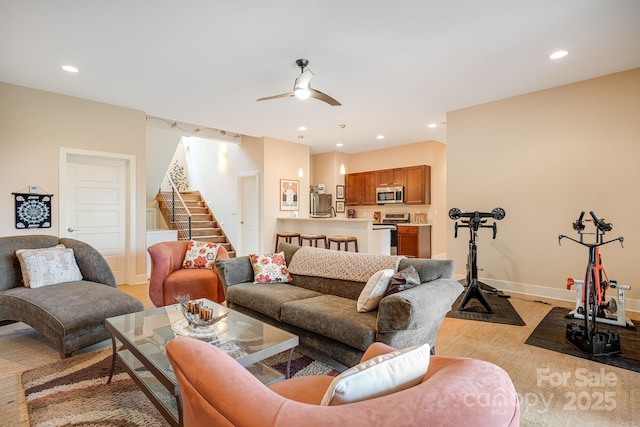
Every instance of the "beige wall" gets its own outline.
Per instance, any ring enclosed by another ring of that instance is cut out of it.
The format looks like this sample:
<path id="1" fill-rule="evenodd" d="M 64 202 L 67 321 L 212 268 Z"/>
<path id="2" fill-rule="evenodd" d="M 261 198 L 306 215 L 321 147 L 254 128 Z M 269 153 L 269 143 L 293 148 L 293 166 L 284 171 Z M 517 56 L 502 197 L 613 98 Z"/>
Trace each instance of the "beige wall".
<path id="1" fill-rule="evenodd" d="M 339 152 L 335 157 L 330 153 L 321 154 L 313 156 L 314 174 L 314 183 L 319 182 L 315 176 L 322 176 L 320 166 L 331 171 L 340 167 L 340 163 L 344 162 L 347 174 L 368 171 L 420 165 L 431 165 L 431 203 L 427 205 L 399 205 L 359 206 L 355 207 L 357 217 L 366 218 L 373 218 L 373 211 L 404 212 L 409 212 L 413 220 L 414 213 L 427 213 L 428 222 L 432 224 L 432 257 L 442 258 L 446 257 L 446 229 L 451 224 L 447 224 L 446 208 L 447 204 L 446 181 L 446 163 L 447 145 L 435 141 L 426 141 L 389 148 L 348 155 Z M 335 187 L 328 187 L 327 192 L 335 193 Z M 340 175 L 340 184 L 344 183 L 344 179 Z M 335 165 L 330 164 L 335 160 Z"/>
<path id="2" fill-rule="evenodd" d="M 136 156 L 136 210 L 135 223 L 129 228 L 135 231 L 135 267 L 127 269 L 136 276 L 127 278 L 128 282 L 145 281 L 145 250 L 145 112 L 137 111 L 22 87 L 0 83 L 0 192 L 1 203 L 0 216 L 0 235 L 43 234 L 60 235 L 58 227 L 59 215 L 59 169 L 60 147 L 131 155 Z M 29 185 L 37 185 L 43 190 L 54 194 L 52 201 L 52 227 L 47 229 L 17 230 L 14 224 L 15 213 L 12 192 L 22 191 Z"/>
<path id="3" fill-rule="evenodd" d="M 490 230 L 480 230 L 478 246 L 480 277 L 497 280 L 499 287 L 536 294 L 551 294 L 572 299 L 574 294 L 564 290 L 567 277 L 583 278 L 588 250 L 566 240 L 559 247 L 558 234 L 578 237 L 571 225 L 581 211 L 592 211 L 614 224 L 614 229 L 604 237 L 625 236 L 624 250 L 617 244 L 609 244 L 601 251 L 610 278 L 632 286 L 630 296 L 635 310 L 639 310 L 640 288 L 636 266 L 640 253 L 640 228 L 637 221 L 640 204 L 640 68 L 624 72 L 448 113 L 447 175 L 448 207 L 474 211 L 489 211 L 498 206 L 506 209 L 506 218 L 498 223 L 498 238 L 492 241 Z M 464 273 L 469 233 L 464 229 L 457 239 L 453 239 L 453 226 L 448 226 L 448 256 L 455 260 L 457 273 Z"/>
<path id="4" fill-rule="evenodd" d="M 310 155 L 308 146 L 266 137 L 262 138 L 264 146 L 264 187 L 263 191 L 264 197 L 264 227 L 263 231 L 264 239 L 263 251 L 272 252 L 275 246 L 276 217 L 294 217 L 293 211 L 280 211 L 280 179 L 299 181 L 300 187 L 298 216 L 305 212 L 308 217 L 309 197 L 309 169 Z M 304 177 L 298 177 L 299 168 L 303 169 Z"/>

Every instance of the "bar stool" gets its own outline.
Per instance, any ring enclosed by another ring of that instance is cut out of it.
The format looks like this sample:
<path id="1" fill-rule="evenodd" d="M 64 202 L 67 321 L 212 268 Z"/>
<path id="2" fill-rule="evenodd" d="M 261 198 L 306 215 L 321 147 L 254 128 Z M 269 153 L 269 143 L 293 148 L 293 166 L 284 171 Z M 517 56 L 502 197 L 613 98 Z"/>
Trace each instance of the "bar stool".
<path id="1" fill-rule="evenodd" d="M 303 245 L 305 241 L 309 241 L 309 245 L 312 246 L 318 247 L 318 240 L 319 240 L 323 241 L 325 250 L 328 246 L 327 239 L 325 234 L 301 234 L 300 237 L 301 244 L 299 245 L 301 246 Z"/>
<path id="2" fill-rule="evenodd" d="M 292 238 L 297 238 L 298 240 L 298 245 L 301 246 L 301 244 L 300 233 L 296 232 L 277 232 L 276 234 L 275 251 L 276 252 L 278 251 L 278 247 L 279 241 L 282 237 L 287 243 L 292 243 Z"/>
<path id="3" fill-rule="evenodd" d="M 331 247 L 331 243 L 333 242 L 337 243 L 337 250 L 341 250 L 341 244 L 343 243 L 345 244 L 344 251 L 348 251 L 348 243 L 353 242 L 355 246 L 355 252 L 358 252 L 358 243 L 357 238 L 353 236 L 348 236 L 336 235 L 328 237 L 329 250 Z"/>

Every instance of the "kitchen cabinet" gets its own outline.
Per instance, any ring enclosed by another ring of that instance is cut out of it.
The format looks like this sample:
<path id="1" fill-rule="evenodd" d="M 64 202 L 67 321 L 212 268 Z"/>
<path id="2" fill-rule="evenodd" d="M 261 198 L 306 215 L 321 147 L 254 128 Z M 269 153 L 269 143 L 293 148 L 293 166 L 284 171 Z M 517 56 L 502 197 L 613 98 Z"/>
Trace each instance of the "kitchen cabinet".
<path id="1" fill-rule="evenodd" d="M 361 173 L 353 173 L 345 175 L 345 205 L 354 206 L 361 205 L 362 198 L 361 197 Z"/>
<path id="2" fill-rule="evenodd" d="M 400 186 L 405 185 L 405 172 L 404 168 L 397 168 L 393 169 L 382 170 L 376 171 L 376 186 L 380 187 L 389 186 Z"/>
<path id="3" fill-rule="evenodd" d="M 430 166 L 422 165 L 420 166 L 416 166 L 404 168 L 405 175 L 404 194 L 404 204 L 430 204 Z"/>
<path id="4" fill-rule="evenodd" d="M 430 166 L 421 165 L 411 167 L 353 173 L 345 175 L 345 205 L 349 206 L 376 205 L 376 188 L 380 187 L 397 185 L 404 187 L 404 203 L 409 205 L 414 204 L 430 204 Z"/>
<path id="5" fill-rule="evenodd" d="M 345 205 L 376 205 L 376 178 L 375 171 L 374 171 L 349 174 L 345 175 Z"/>
<path id="6" fill-rule="evenodd" d="M 377 205 L 376 194 L 376 174 L 375 170 L 370 172 L 361 172 L 361 205 Z"/>
<path id="7" fill-rule="evenodd" d="M 431 225 L 397 225 L 397 254 L 409 257 L 426 258 L 431 258 Z"/>

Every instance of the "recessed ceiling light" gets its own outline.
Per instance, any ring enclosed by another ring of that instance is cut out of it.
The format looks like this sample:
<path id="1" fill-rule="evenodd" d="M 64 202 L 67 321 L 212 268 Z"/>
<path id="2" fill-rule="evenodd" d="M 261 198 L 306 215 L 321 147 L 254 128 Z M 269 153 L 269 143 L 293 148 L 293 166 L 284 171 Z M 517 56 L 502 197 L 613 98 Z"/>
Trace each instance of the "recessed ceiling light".
<path id="1" fill-rule="evenodd" d="M 384 135 L 377 135 L 376 138 L 380 140 L 384 139 Z"/>
<path id="2" fill-rule="evenodd" d="M 337 143 L 336 146 L 339 147 L 343 147 L 343 144 L 341 143 Z"/>
<path id="3" fill-rule="evenodd" d="M 429 125 L 428 123 L 428 128 L 436 128 L 437 126 L 437 124 L 435 123 L 430 123 Z"/>
<path id="4" fill-rule="evenodd" d="M 63 64 L 62 69 L 68 72 L 75 73 L 79 72 L 79 69 L 71 65 L 64 65 Z"/>
<path id="5" fill-rule="evenodd" d="M 557 59 L 565 57 L 568 53 L 568 52 L 564 50 L 560 50 L 555 52 L 554 52 L 548 57 L 551 59 Z"/>
<path id="6" fill-rule="evenodd" d="M 304 126 L 301 126 L 297 129 L 300 131 L 305 131 L 308 129 Z"/>

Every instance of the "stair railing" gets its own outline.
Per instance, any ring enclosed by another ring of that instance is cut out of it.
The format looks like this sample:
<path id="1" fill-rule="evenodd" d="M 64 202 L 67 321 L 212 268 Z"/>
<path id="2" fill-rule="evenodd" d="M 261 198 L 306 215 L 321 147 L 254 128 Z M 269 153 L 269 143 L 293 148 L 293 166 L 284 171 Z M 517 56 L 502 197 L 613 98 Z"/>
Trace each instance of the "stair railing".
<path id="1" fill-rule="evenodd" d="M 171 222 L 176 225 L 178 232 L 179 240 L 190 240 L 192 237 L 192 215 L 182 197 L 178 189 L 172 179 L 168 172 L 162 183 L 159 192 L 163 200 L 169 208 L 171 212 Z"/>

